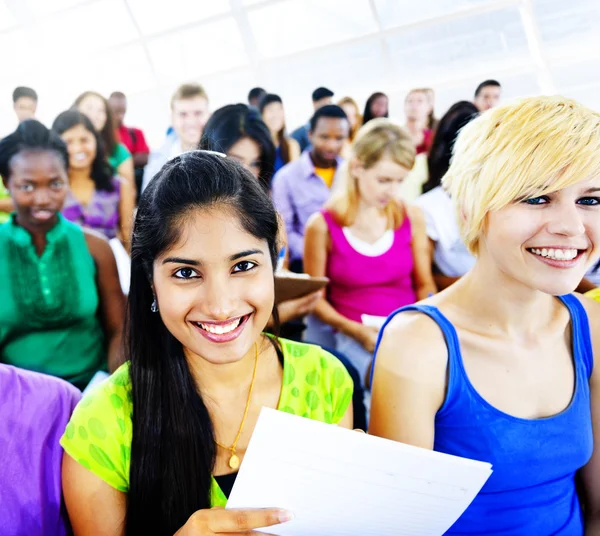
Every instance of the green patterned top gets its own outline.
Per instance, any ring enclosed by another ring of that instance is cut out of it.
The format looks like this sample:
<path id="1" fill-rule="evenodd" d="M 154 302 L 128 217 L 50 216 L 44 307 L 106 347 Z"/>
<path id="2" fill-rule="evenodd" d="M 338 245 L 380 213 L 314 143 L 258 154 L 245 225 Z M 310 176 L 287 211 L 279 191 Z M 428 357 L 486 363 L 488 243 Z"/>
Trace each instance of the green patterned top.
<path id="1" fill-rule="evenodd" d="M 6 188 L 5 189 L 1 176 L 0 179 L 0 199 L 7 199 L 11 196 Z M 2 224 L 6 222 L 10 217 L 10 213 L 0 212 L 0 224 Z"/>
<path id="2" fill-rule="evenodd" d="M 58 222 L 47 234 L 47 244 L 42 256 L 37 256 L 30 233 L 15 223 L 14 217 L 0 227 L 0 362 L 60 377 L 80 387 L 84 387 L 98 370 L 105 366 L 106 356 L 103 333 L 98 316 L 99 299 L 96 284 L 96 265 L 90 253 L 82 230 L 59 215 Z"/>
<path id="3" fill-rule="evenodd" d="M 119 368 L 113 375 L 85 396 L 76 408 L 61 440 L 61 444 L 68 454 L 115 489 L 127 493 L 129 488 L 130 451 L 132 439 L 132 399 L 128 363 Z M 331 424 L 337 424 L 345 414 L 352 400 L 353 390 L 352 380 L 343 365 L 333 356 L 317 346 L 280 339 L 283 351 L 284 362 L 283 381 L 278 410 Z M 225 506 L 227 499 L 213 477 L 211 496 L 212 506 Z"/>

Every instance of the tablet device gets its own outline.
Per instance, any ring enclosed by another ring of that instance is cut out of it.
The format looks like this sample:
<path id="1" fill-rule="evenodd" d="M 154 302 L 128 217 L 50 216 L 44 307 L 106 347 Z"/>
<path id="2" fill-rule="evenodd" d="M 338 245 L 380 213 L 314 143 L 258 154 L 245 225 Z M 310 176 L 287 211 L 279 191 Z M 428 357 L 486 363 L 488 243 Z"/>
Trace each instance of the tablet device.
<path id="1" fill-rule="evenodd" d="M 329 281 L 327 277 L 314 278 L 306 274 L 297 274 L 285 271 L 280 271 L 275 274 L 275 300 L 276 304 L 285 301 L 302 297 L 319 290 L 325 287 Z"/>

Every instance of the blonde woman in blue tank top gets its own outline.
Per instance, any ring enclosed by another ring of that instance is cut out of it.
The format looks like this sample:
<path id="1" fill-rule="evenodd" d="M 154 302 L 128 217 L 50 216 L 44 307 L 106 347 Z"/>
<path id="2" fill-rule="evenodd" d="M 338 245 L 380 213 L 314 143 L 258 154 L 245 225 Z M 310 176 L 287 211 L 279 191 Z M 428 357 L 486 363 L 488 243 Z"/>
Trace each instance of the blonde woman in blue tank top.
<path id="1" fill-rule="evenodd" d="M 594 445 L 600 441 L 600 369 L 594 366 L 594 353 L 600 352 L 600 304 L 572 293 L 585 273 L 600 255 L 600 115 L 564 97 L 541 97 L 524 99 L 486 112 L 463 129 L 454 148 L 454 158 L 443 183 L 456 205 L 462 237 L 477 260 L 474 268 L 453 286 L 425 301 L 398 311 L 389 317 L 379 340 L 374 371 L 370 433 L 425 448 L 493 463 L 494 473 L 469 508 L 447 534 L 541 535 L 586 536 L 600 534 L 600 452 Z"/>

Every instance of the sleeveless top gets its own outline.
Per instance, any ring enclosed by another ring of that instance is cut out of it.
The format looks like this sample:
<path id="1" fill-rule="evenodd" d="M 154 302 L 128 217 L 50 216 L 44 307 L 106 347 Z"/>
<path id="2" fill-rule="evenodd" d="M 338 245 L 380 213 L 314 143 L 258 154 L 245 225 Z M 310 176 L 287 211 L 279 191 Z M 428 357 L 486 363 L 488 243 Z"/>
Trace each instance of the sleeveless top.
<path id="1" fill-rule="evenodd" d="M 326 275 L 330 281 L 327 287 L 327 299 L 337 312 L 354 321 L 361 323 L 363 314 L 385 317 L 397 308 L 416 302 L 416 297 L 412 278 L 414 265 L 412 249 L 412 236 L 410 218 L 406 215 L 401 226 L 394 231 L 393 245 L 379 256 L 367 256 L 355 250 L 346 238 L 343 228 L 335 220 L 331 212 L 322 209 L 321 213 L 327 224 L 331 241 L 331 248 L 327 257 Z"/>
<path id="2" fill-rule="evenodd" d="M 85 395 L 81 403 L 77 406 L 61 440 L 61 445 L 70 456 L 115 489 L 127 493 L 129 489 L 130 459 L 132 436 L 132 390 L 129 372 L 129 363 L 125 363 L 109 378 Z M 339 360 L 317 346 L 283 339 L 279 339 L 283 352 L 283 383 L 277 410 L 331 424 L 339 423 L 353 400 L 353 382 L 345 368 Z M 213 507 L 226 505 L 227 497 L 213 477 L 211 492 L 211 503 Z"/>
<path id="3" fill-rule="evenodd" d="M 589 378 L 593 367 L 593 357 L 589 325 L 586 312 L 580 301 L 573 294 L 559 297 L 571 314 L 572 350 L 575 375 L 575 391 L 569 406 L 562 412 L 552 417 L 530 420 L 511 416 L 495 408 L 482 398 L 470 382 L 464 367 L 457 332 L 451 323 L 435 306 L 423 305 L 406 307 L 393 313 L 384 326 L 397 314 L 404 311 L 416 311 L 426 314 L 436 322 L 443 333 L 448 349 L 448 377 L 447 394 L 443 405 L 436 415 L 434 450 L 466 458 L 492 463 L 493 473 L 471 505 L 446 534 L 458 536 L 490 534 L 506 536 L 526 536 L 541 535 L 582 536 L 584 532 L 583 519 L 575 482 L 576 472 L 588 462 L 593 452 L 593 437 L 590 404 Z"/>
<path id="4" fill-rule="evenodd" d="M 120 215 L 119 211 L 120 199 L 120 181 L 116 176 L 111 180 L 114 188 L 112 192 L 100 190 L 95 191 L 90 201 L 87 205 L 83 205 L 78 201 L 69 189 L 62 212 L 66 219 L 87 228 L 94 230 L 103 234 L 109 240 L 116 237 L 119 224 Z"/>
<path id="5" fill-rule="evenodd" d="M 87 246 L 83 230 L 59 215 L 57 224 L 47 233 L 47 245 L 42 255 L 38 257 L 30 234 L 12 219 L 0 227 L 0 325 L 0 362 L 60 377 L 80 387 L 85 386 L 96 372 L 106 364 L 106 353 L 103 331 L 98 318 L 99 299 L 96 283 L 96 266 Z"/>
<path id="6" fill-rule="evenodd" d="M 281 145 L 279 145 L 276 149 L 275 156 L 274 169 L 274 173 L 275 173 L 285 165 L 285 163 L 282 156 Z"/>

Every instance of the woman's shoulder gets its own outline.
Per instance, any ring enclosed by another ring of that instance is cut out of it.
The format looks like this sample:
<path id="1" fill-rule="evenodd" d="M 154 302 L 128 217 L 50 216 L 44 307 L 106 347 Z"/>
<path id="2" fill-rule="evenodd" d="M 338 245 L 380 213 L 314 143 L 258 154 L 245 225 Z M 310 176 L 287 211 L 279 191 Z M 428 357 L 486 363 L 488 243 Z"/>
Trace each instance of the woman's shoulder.
<path id="1" fill-rule="evenodd" d="M 310 344 L 280 339 L 284 357 L 284 375 L 281 401 L 282 405 L 281 410 L 291 413 L 336 424 L 344 415 L 352 399 L 353 391 L 353 381 L 344 365 L 334 356 L 319 346 Z"/>
<path id="2" fill-rule="evenodd" d="M 87 393 L 76 407 L 61 439 L 61 444 L 65 451 L 75 460 L 113 487 L 121 491 L 127 491 L 128 487 L 129 464 L 132 433 L 132 405 L 131 385 L 128 364 L 124 364 L 108 378 Z"/>

